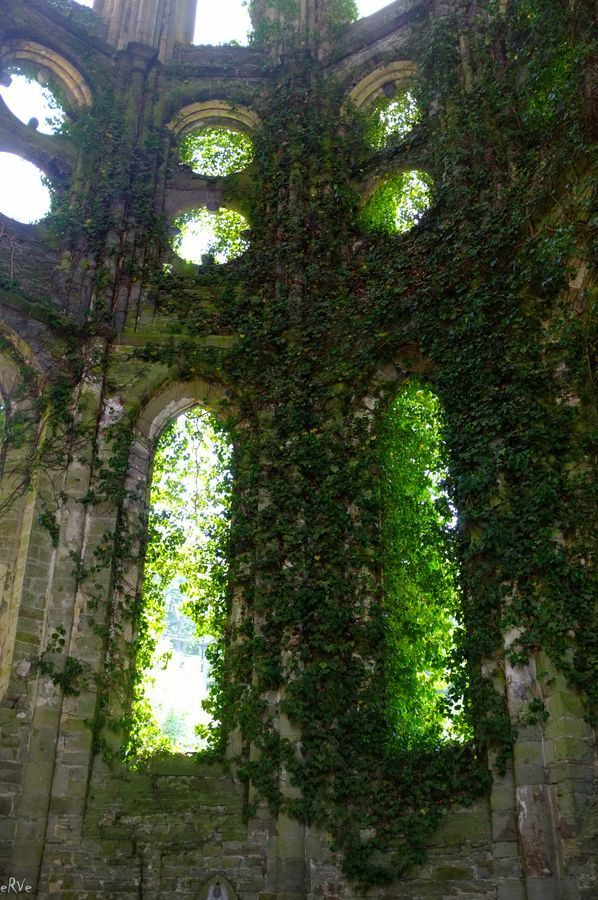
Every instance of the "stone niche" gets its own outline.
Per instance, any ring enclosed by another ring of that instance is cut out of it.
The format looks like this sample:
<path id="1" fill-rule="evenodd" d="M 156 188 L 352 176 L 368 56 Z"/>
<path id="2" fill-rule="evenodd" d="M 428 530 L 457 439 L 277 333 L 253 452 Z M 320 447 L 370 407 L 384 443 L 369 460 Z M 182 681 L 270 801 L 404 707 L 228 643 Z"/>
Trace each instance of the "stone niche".
<path id="1" fill-rule="evenodd" d="M 217 875 L 212 877 L 202 885 L 197 895 L 197 900 L 237 900 L 237 895 L 234 889 L 225 877 L 221 875 Z"/>

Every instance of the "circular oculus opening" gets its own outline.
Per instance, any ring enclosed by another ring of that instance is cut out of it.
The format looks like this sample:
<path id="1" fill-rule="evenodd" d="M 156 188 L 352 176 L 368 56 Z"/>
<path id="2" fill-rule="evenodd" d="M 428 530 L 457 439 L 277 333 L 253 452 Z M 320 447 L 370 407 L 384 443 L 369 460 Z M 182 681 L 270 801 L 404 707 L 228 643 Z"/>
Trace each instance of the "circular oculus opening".
<path id="1" fill-rule="evenodd" d="M 49 213 L 51 204 L 51 193 L 46 177 L 34 164 L 14 154 L 0 152 L 0 212 L 18 222 L 28 224 L 36 222 L 43 218 Z"/>
<path id="2" fill-rule="evenodd" d="M 370 141 L 373 146 L 380 149 L 393 139 L 405 137 L 420 120 L 421 115 L 414 97 L 409 91 L 402 91 L 390 97 L 384 97 L 378 100 L 371 112 Z"/>
<path id="3" fill-rule="evenodd" d="M 407 232 L 417 224 L 431 204 L 433 181 L 427 173 L 415 169 L 397 174 L 389 178 L 375 189 L 364 206 L 362 213 L 363 222 L 369 230 L 390 234 Z"/>
<path id="4" fill-rule="evenodd" d="M 55 134 L 63 126 L 65 119 L 65 113 L 52 91 L 48 86 L 18 71 L 9 72 L 11 80 L 9 85 L 0 87 L 0 93 L 9 110 L 23 123 L 35 125 L 36 130 L 44 134 Z"/>
<path id="5" fill-rule="evenodd" d="M 246 235 L 249 226 L 246 219 L 235 211 L 221 207 L 216 211 L 211 211 L 205 208 L 191 210 L 182 214 L 173 221 L 175 233 L 172 239 L 172 247 L 176 254 L 184 260 L 198 265 L 204 262 L 204 257 L 212 257 L 216 263 L 224 263 L 237 257 L 247 250 L 249 245 Z"/>
<path id="6" fill-rule="evenodd" d="M 206 177 L 223 177 L 241 171 L 249 165 L 253 157 L 253 144 L 250 138 L 244 133 L 221 127 L 209 127 L 188 133 L 181 142 L 179 148 L 180 160 L 191 167 L 193 171 Z"/>

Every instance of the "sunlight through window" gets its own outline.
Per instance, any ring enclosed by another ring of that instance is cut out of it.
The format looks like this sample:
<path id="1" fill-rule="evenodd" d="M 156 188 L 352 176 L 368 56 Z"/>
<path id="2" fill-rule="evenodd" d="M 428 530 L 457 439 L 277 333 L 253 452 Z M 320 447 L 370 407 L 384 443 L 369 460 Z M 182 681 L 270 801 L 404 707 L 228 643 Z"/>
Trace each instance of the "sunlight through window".
<path id="1" fill-rule="evenodd" d="M 427 385 L 413 380 L 404 387 L 387 413 L 381 435 L 382 492 L 384 511 L 384 590 L 388 632 L 389 710 L 397 741 L 403 745 L 422 740 L 433 744 L 448 738 L 460 738 L 468 728 L 459 715 L 462 706 L 461 685 L 457 686 L 450 671 L 451 657 L 460 628 L 460 598 L 454 536 L 454 509 L 446 492 L 447 464 L 443 433 L 443 414 L 439 400 Z"/>
<path id="2" fill-rule="evenodd" d="M 23 74 L 11 73 L 11 85 L 0 87 L 0 95 L 13 114 L 25 124 L 31 123 L 39 132 L 46 134 L 56 133 L 64 123 L 65 116 L 63 111 L 49 88 Z"/>
<path id="3" fill-rule="evenodd" d="M 33 164 L 13 154 L 0 152 L 0 212 L 9 217 L 21 223 L 34 223 L 45 217 L 50 210 L 51 202 L 51 193 L 43 173 Z"/>
<path id="4" fill-rule="evenodd" d="M 197 5 L 197 9 L 193 42 L 197 45 L 211 45 L 230 44 L 247 45 L 248 37 L 252 28 L 247 4 L 240 0 L 219 0 L 218 4 L 212 5 L 201 0 Z"/>
<path id="5" fill-rule="evenodd" d="M 220 127 L 212 127 L 188 133 L 181 142 L 179 148 L 180 160 L 191 167 L 196 173 L 209 177 L 223 177 L 241 171 L 251 162 L 253 155 L 253 145 L 251 139 L 243 133 Z"/>
<path id="6" fill-rule="evenodd" d="M 218 687 L 211 666 L 221 658 L 223 634 L 227 608 L 227 572 L 226 547 L 230 498 L 230 470 L 231 448 L 225 435 L 215 419 L 198 406 L 169 424 L 163 432 L 156 449 L 151 491 L 141 616 L 136 647 L 137 681 L 131 734 L 125 755 L 135 759 L 160 750 L 192 752 L 204 746 L 211 726 L 215 728 L 210 701 Z"/>
<path id="7" fill-rule="evenodd" d="M 389 0 L 357 0 L 357 6 L 359 19 L 370 15 L 389 5 Z"/>
<path id="8" fill-rule="evenodd" d="M 409 91 L 403 91 L 396 94 L 391 98 L 383 98 L 376 103 L 371 114 L 371 124 L 370 138 L 372 145 L 378 148 L 383 148 L 392 138 L 404 138 L 420 120 L 420 113 L 415 99 Z"/>
<path id="9" fill-rule="evenodd" d="M 369 230 L 387 233 L 405 233 L 417 224 L 431 204 L 432 190 L 432 180 L 426 173 L 415 170 L 393 175 L 375 189 L 362 210 L 362 220 L 365 226 Z"/>
<path id="10" fill-rule="evenodd" d="M 202 208 L 187 212 L 175 219 L 173 224 L 177 231 L 172 241 L 173 249 L 183 260 L 200 265 L 209 257 L 218 263 L 224 263 L 238 256 L 249 247 L 247 236 L 248 223 L 242 215 L 232 210 L 221 208 L 214 212 Z"/>

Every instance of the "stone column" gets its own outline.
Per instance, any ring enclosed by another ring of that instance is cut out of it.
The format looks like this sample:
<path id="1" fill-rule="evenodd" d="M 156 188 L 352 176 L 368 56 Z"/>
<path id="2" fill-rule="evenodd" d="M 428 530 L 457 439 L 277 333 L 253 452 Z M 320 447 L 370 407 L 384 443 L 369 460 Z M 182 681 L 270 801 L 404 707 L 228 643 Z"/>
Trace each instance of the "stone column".
<path id="1" fill-rule="evenodd" d="M 131 43 L 140 43 L 159 50 L 160 60 L 171 58 L 175 43 L 192 43 L 196 8 L 196 0 L 95 0 L 94 8 L 108 24 L 108 41 L 118 49 L 124 49 Z"/>

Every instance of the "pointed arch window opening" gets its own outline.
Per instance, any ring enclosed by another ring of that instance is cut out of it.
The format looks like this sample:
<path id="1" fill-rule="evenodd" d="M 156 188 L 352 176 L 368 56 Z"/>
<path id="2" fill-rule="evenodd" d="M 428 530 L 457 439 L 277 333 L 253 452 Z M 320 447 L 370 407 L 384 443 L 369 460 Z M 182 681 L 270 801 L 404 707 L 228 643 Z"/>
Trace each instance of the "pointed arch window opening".
<path id="1" fill-rule="evenodd" d="M 166 425 L 155 450 L 148 519 L 148 535 L 136 649 L 136 674 L 131 730 L 124 756 L 131 761 L 161 752 L 194 753 L 215 743 L 218 725 L 214 715 L 218 662 L 223 653 L 223 633 L 227 610 L 227 548 L 230 495 L 231 447 L 225 432 L 214 417 L 198 406 Z"/>
<path id="2" fill-rule="evenodd" d="M 414 379 L 404 386 L 391 405 L 383 422 L 381 437 L 384 614 L 387 637 L 386 657 L 388 714 L 393 740 L 399 745 L 436 744 L 448 741 L 463 741 L 471 739 L 471 731 L 463 713 L 464 693 L 467 689 L 467 672 L 455 666 L 455 651 L 463 633 L 460 579 L 456 542 L 457 515 L 448 490 L 449 461 L 444 436 L 444 414 L 439 398 L 424 382 Z"/>

